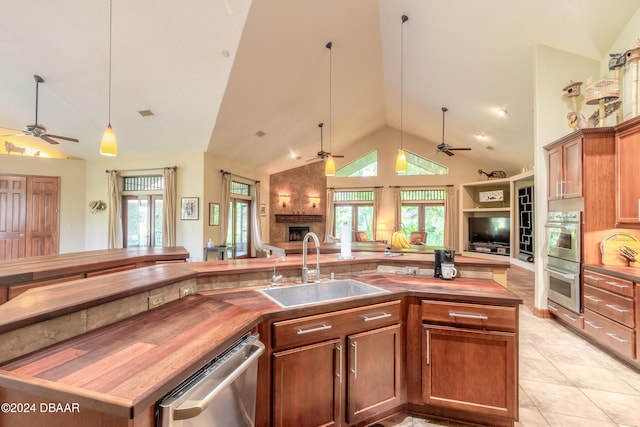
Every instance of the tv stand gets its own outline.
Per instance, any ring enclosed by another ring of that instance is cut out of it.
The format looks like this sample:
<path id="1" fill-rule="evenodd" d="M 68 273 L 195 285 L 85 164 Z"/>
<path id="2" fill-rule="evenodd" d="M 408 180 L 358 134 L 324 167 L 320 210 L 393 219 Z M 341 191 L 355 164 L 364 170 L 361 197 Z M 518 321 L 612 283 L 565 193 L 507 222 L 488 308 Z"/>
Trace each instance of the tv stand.
<path id="1" fill-rule="evenodd" d="M 507 256 L 510 255 L 510 246 L 505 244 L 500 243 L 478 242 L 470 242 L 467 249 L 471 252 L 475 252 Z"/>

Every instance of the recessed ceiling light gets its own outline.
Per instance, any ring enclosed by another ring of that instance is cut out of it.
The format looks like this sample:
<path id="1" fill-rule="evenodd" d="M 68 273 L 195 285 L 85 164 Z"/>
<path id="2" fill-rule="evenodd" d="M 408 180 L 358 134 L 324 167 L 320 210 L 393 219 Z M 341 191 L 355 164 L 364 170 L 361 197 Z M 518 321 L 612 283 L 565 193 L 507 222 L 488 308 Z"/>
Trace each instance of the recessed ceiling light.
<path id="1" fill-rule="evenodd" d="M 478 140 L 486 140 L 487 138 L 487 136 L 485 134 L 481 133 L 475 135 Z"/>
<path id="2" fill-rule="evenodd" d="M 226 49 L 221 49 L 220 51 L 220 55 L 223 57 L 229 57 L 230 54 L 228 50 Z"/>
<path id="3" fill-rule="evenodd" d="M 503 117 L 507 117 L 508 113 L 509 112 L 505 109 L 498 109 L 497 112 L 498 116 Z"/>
<path id="4" fill-rule="evenodd" d="M 137 112 L 143 117 L 147 117 L 156 115 L 150 110 L 141 110 Z"/>

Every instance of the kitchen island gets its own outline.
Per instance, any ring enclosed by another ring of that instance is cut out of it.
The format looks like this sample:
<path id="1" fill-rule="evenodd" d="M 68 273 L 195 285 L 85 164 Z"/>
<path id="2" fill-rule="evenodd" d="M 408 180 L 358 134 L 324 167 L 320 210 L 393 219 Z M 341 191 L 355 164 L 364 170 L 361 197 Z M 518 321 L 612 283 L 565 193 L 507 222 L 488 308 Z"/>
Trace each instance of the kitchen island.
<path id="1" fill-rule="evenodd" d="M 47 402 L 78 403 L 81 412 L 2 414 L 11 426 L 32 425 L 44 416 L 48 425 L 87 425 L 87 420 L 102 420 L 97 425 L 153 425 L 154 403 L 202 366 L 222 349 L 247 331 L 258 330 L 270 350 L 260 359 L 258 396 L 257 425 L 273 425 L 271 387 L 272 373 L 267 367 L 276 347 L 271 346 L 271 328 L 275 323 L 393 302 L 400 308 L 395 335 L 400 337 L 402 360 L 396 398 L 392 406 L 381 406 L 358 421 L 338 419 L 338 425 L 356 425 L 408 407 L 417 412 L 422 410 L 442 416 L 456 416 L 460 419 L 511 426 L 517 415 L 517 356 L 517 314 L 519 299 L 502 286 L 487 278 L 460 278 L 453 281 L 442 281 L 427 276 L 377 273 L 373 271 L 353 272 L 356 266 L 369 268 L 387 262 L 378 254 L 364 257 L 359 261 L 338 261 L 333 257 L 322 260 L 323 276 L 340 267 L 351 271 L 342 274 L 387 290 L 382 294 L 289 308 L 282 308 L 257 291 L 266 285 L 256 279 L 272 273 L 275 259 L 237 260 L 155 266 L 47 287 L 33 289 L 0 307 L 0 323 L 4 325 L 3 343 L 12 342 L 15 347 L 19 336 L 32 341 L 43 329 L 51 344 L 57 338 L 47 331 L 46 323 L 62 322 L 68 326 L 83 319 L 86 325 L 90 309 L 108 313 L 105 307 L 134 300 L 151 302 L 153 295 L 168 295 L 168 288 L 174 289 L 176 297 L 153 307 L 127 315 L 120 313 L 113 323 L 104 322 L 94 329 L 86 328 L 58 343 L 16 355 L 0 367 L 0 400 L 7 402 Z M 412 350 L 422 348 L 420 330 L 429 323 L 439 331 L 445 322 L 430 318 L 423 302 L 428 300 L 469 305 L 475 309 L 502 307 L 510 311 L 507 331 L 497 333 L 511 337 L 499 347 L 507 352 L 511 365 L 500 370 L 510 372 L 508 389 L 498 393 L 505 401 L 475 415 L 472 404 L 448 408 L 438 404 L 436 399 L 423 399 L 420 383 L 425 382 L 419 354 Z M 37 309 L 23 302 L 28 298 L 34 303 L 47 293 L 52 298 L 59 291 L 71 296 L 73 287 L 80 293 L 87 287 L 85 281 L 113 283 L 113 289 L 103 285 L 98 304 L 92 306 L 87 293 L 76 302 L 69 296 L 65 304 L 42 301 Z M 292 256 L 278 265 L 278 272 L 300 271 L 300 260 Z M 237 283 L 211 280 L 216 277 L 228 279 L 235 275 Z M 126 277 L 137 273 L 138 283 L 127 282 Z M 232 287 L 254 281 L 254 286 Z M 10 312 L 16 316 L 13 322 L 5 316 Z M 172 280 L 159 281 L 164 274 Z M 141 276 L 146 269 L 153 273 Z M 504 404 L 508 409 L 495 409 Z M 423 268 L 430 263 L 423 259 Z M 155 289 L 152 281 L 160 282 Z"/>

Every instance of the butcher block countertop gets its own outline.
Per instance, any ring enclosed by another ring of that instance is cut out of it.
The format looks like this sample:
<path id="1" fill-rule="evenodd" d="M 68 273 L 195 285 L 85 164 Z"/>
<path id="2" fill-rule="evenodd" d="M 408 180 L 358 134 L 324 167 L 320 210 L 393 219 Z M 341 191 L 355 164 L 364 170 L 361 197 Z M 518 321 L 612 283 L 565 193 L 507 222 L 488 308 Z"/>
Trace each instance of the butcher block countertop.
<path id="1" fill-rule="evenodd" d="M 91 409 L 127 418 L 133 418 L 157 401 L 243 334 L 268 318 L 291 318 L 331 311 L 409 296 L 510 306 L 517 306 L 522 300 L 492 280 L 457 278 L 452 282 L 427 277 L 369 273 L 349 276 L 358 280 L 386 289 L 388 293 L 286 309 L 277 305 L 257 291 L 260 287 L 208 291 L 188 296 L 124 320 L 57 344 L 0 366 L 0 386 L 51 399 L 65 399 L 78 403 L 81 408 Z"/>

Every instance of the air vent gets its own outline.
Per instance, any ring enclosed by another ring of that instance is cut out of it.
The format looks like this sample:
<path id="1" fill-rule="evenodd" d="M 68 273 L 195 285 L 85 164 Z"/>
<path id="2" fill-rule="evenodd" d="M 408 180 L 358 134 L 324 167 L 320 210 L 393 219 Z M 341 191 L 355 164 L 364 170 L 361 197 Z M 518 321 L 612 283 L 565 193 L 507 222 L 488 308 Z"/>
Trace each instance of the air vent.
<path id="1" fill-rule="evenodd" d="M 486 146 L 485 148 L 488 150 L 492 150 L 495 148 L 492 146 Z"/>
<path id="2" fill-rule="evenodd" d="M 255 135 L 260 138 L 266 135 L 266 133 L 260 130 L 256 132 Z"/>
<path id="3" fill-rule="evenodd" d="M 143 117 L 147 117 L 156 115 L 150 110 L 140 110 L 142 111 L 138 111 L 138 113 Z"/>

